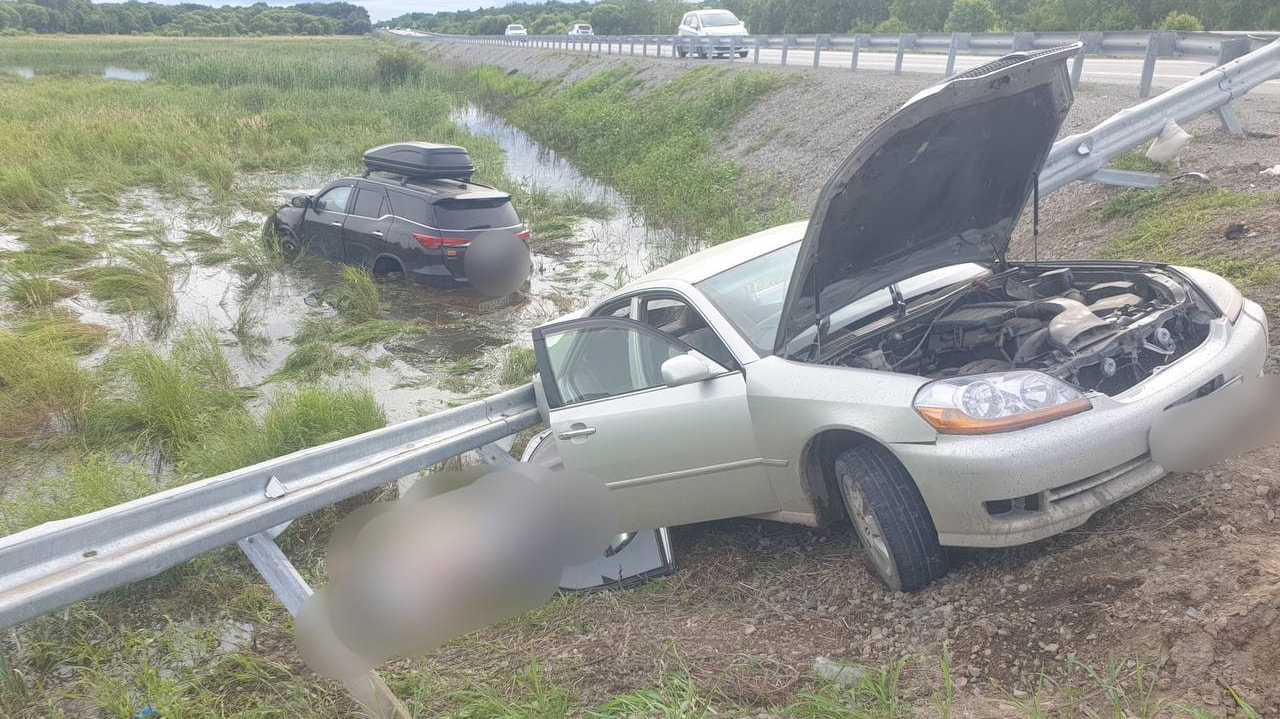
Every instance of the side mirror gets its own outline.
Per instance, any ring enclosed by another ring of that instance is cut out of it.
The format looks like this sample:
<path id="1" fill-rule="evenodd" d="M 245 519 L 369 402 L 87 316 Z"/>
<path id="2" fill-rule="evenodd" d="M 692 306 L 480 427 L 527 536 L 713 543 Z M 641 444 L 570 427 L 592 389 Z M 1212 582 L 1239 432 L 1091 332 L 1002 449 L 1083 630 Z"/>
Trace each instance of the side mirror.
<path id="1" fill-rule="evenodd" d="M 702 361 L 688 354 L 682 354 L 666 360 L 661 366 L 662 377 L 667 386 L 673 387 L 700 382 L 709 379 L 712 375 L 711 369 Z"/>
<path id="2" fill-rule="evenodd" d="M 296 208 L 307 208 L 311 203 L 311 198 L 308 196 L 295 196 L 290 199 L 290 205 Z"/>

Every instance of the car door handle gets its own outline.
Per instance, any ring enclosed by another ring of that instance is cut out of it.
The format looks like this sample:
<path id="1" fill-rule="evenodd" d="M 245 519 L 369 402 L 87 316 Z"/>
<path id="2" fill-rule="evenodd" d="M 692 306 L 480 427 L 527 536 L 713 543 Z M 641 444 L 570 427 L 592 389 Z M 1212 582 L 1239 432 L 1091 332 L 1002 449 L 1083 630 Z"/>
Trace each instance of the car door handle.
<path id="1" fill-rule="evenodd" d="M 381 231 L 376 231 L 376 230 L 371 232 L 372 235 L 376 237 L 383 237 L 384 233 Z"/>
<path id="2" fill-rule="evenodd" d="M 584 437 L 592 435 L 596 433 L 596 429 L 592 427 L 578 427 L 562 432 L 556 436 L 560 439 L 571 439 L 579 437 Z"/>
<path id="3" fill-rule="evenodd" d="M 340 221 L 334 221 L 330 223 L 331 225 L 337 227 L 341 227 L 343 223 Z"/>

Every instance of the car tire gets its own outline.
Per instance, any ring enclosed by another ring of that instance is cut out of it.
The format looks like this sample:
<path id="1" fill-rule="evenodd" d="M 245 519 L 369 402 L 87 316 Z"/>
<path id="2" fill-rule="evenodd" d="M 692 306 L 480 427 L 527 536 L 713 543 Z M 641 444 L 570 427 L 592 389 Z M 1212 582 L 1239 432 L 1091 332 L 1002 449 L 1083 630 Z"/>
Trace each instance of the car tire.
<path id="1" fill-rule="evenodd" d="M 288 228 L 281 228 L 278 232 L 278 246 L 281 253 L 286 259 L 291 259 L 295 258 L 300 254 L 302 249 L 301 244 L 292 230 Z"/>
<path id="2" fill-rule="evenodd" d="M 681 59 L 685 59 L 688 53 L 683 49 L 677 48 L 675 51 L 677 56 Z"/>
<path id="3" fill-rule="evenodd" d="M 862 445 L 842 452 L 834 461 L 834 473 L 847 511 L 862 544 L 867 565 L 886 584 L 897 591 L 910 592 L 921 588 L 946 573 L 946 555 L 938 540 L 935 526 L 917 487 L 903 465 L 885 449 L 872 445 Z"/>
<path id="4" fill-rule="evenodd" d="M 737 53 L 738 57 L 742 58 L 746 58 L 748 55 L 748 51 L 744 50 L 742 50 Z"/>

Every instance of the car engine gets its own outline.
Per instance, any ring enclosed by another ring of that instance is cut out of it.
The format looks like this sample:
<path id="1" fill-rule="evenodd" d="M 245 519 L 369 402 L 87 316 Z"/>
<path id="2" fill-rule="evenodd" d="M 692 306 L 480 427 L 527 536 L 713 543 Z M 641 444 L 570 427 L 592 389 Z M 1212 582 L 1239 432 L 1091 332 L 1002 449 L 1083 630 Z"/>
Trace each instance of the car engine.
<path id="1" fill-rule="evenodd" d="M 1212 315 L 1182 281 L 1158 269 L 1054 268 L 1015 268 L 947 293 L 936 310 L 910 314 L 895 321 L 872 323 L 872 329 L 824 360 L 829 364 L 909 373 L 938 378 L 1022 369 L 1038 370 L 1086 390 L 1115 394 L 1130 388 L 1199 345 L 1207 336 Z"/>

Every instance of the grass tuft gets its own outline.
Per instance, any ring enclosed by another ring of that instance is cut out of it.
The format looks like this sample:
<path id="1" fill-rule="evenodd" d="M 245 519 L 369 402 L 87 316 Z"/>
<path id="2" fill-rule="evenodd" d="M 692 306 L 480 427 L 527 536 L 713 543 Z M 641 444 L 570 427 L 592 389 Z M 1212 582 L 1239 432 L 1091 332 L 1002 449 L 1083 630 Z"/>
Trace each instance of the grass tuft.
<path id="1" fill-rule="evenodd" d="M 226 414 L 242 411 L 246 393 L 237 386 L 236 379 L 213 332 L 204 328 L 188 328 L 178 334 L 167 357 L 147 345 L 131 344 L 115 348 L 103 364 L 103 375 L 107 390 L 106 397 L 92 406 L 87 421 L 87 432 L 93 442 L 112 443 L 126 438 L 141 446 L 156 448 L 169 457 L 177 456 L 187 446 L 197 443 L 210 428 L 220 423 Z"/>
<path id="2" fill-rule="evenodd" d="M 257 422 L 246 414 L 231 415 L 189 447 L 180 466 L 182 473 L 193 476 L 211 476 L 293 452 L 386 426 L 386 415 L 368 390 L 360 389 L 332 389 L 314 386 L 304 386 L 274 398 L 262 420 Z"/>
<path id="3" fill-rule="evenodd" d="M 132 500 L 159 490 L 159 485 L 155 478 L 137 464 L 120 464 L 104 453 L 92 453 L 66 468 L 62 475 L 42 481 L 38 491 L 25 494 L 15 501 L 5 503 L 0 510 L 0 523 L 7 534 L 51 521 L 85 514 Z"/>
<path id="4" fill-rule="evenodd" d="M 137 247 L 123 247 L 116 251 L 112 264 L 85 268 L 75 275 L 88 283 L 90 294 L 94 299 L 105 302 L 113 312 L 138 312 L 158 323 L 170 321 L 176 312 L 176 303 L 172 289 L 173 275 L 172 268 L 163 255 L 156 251 Z"/>
<path id="5" fill-rule="evenodd" d="M 88 410 L 95 400 L 98 387 L 94 374 L 81 366 L 66 346 L 21 336 L 10 330 L 0 330 L 0 437 L 31 440 L 53 433 L 76 431 L 83 426 Z"/>
<path id="6" fill-rule="evenodd" d="M 22 273 L 11 273 L 6 279 L 5 295 L 10 302 L 25 307 L 36 308 L 49 306 L 62 299 L 68 298 L 77 294 L 76 288 L 68 284 L 52 278 Z"/>
<path id="7" fill-rule="evenodd" d="M 80 322 L 75 312 L 63 307 L 52 307 L 20 315 L 12 328 L 21 337 L 32 344 L 49 347 L 79 355 L 88 354 L 100 348 L 106 342 L 108 330 L 102 325 Z"/>
<path id="8" fill-rule="evenodd" d="M 365 363 L 361 357 L 342 354 L 331 343 L 323 341 L 310 341 L 300 345 L 288 355 L 280 368 L 270 376 L 271 380 L 292 380 L 306 382 L 314 382 L 326 376 L 337 375 L 364 367 Z"/>
<path id="9" fill-rule="evenodd" d="M 333 298 L 333 303 L 342 317 L 356 322 L 375 319 L 381 314 L 381 303 L 371 275 L 362 268 L 347 266 L 342 268 L 340 284 Z"/>
<path id="10" fill-rule="evenodd" d="M 528 382 L 538 371 L 535 353 L 533 348 L 513 347 L 507 349 L 503 361 L 499 380 L 504 386 L 511 387 Z"/>

